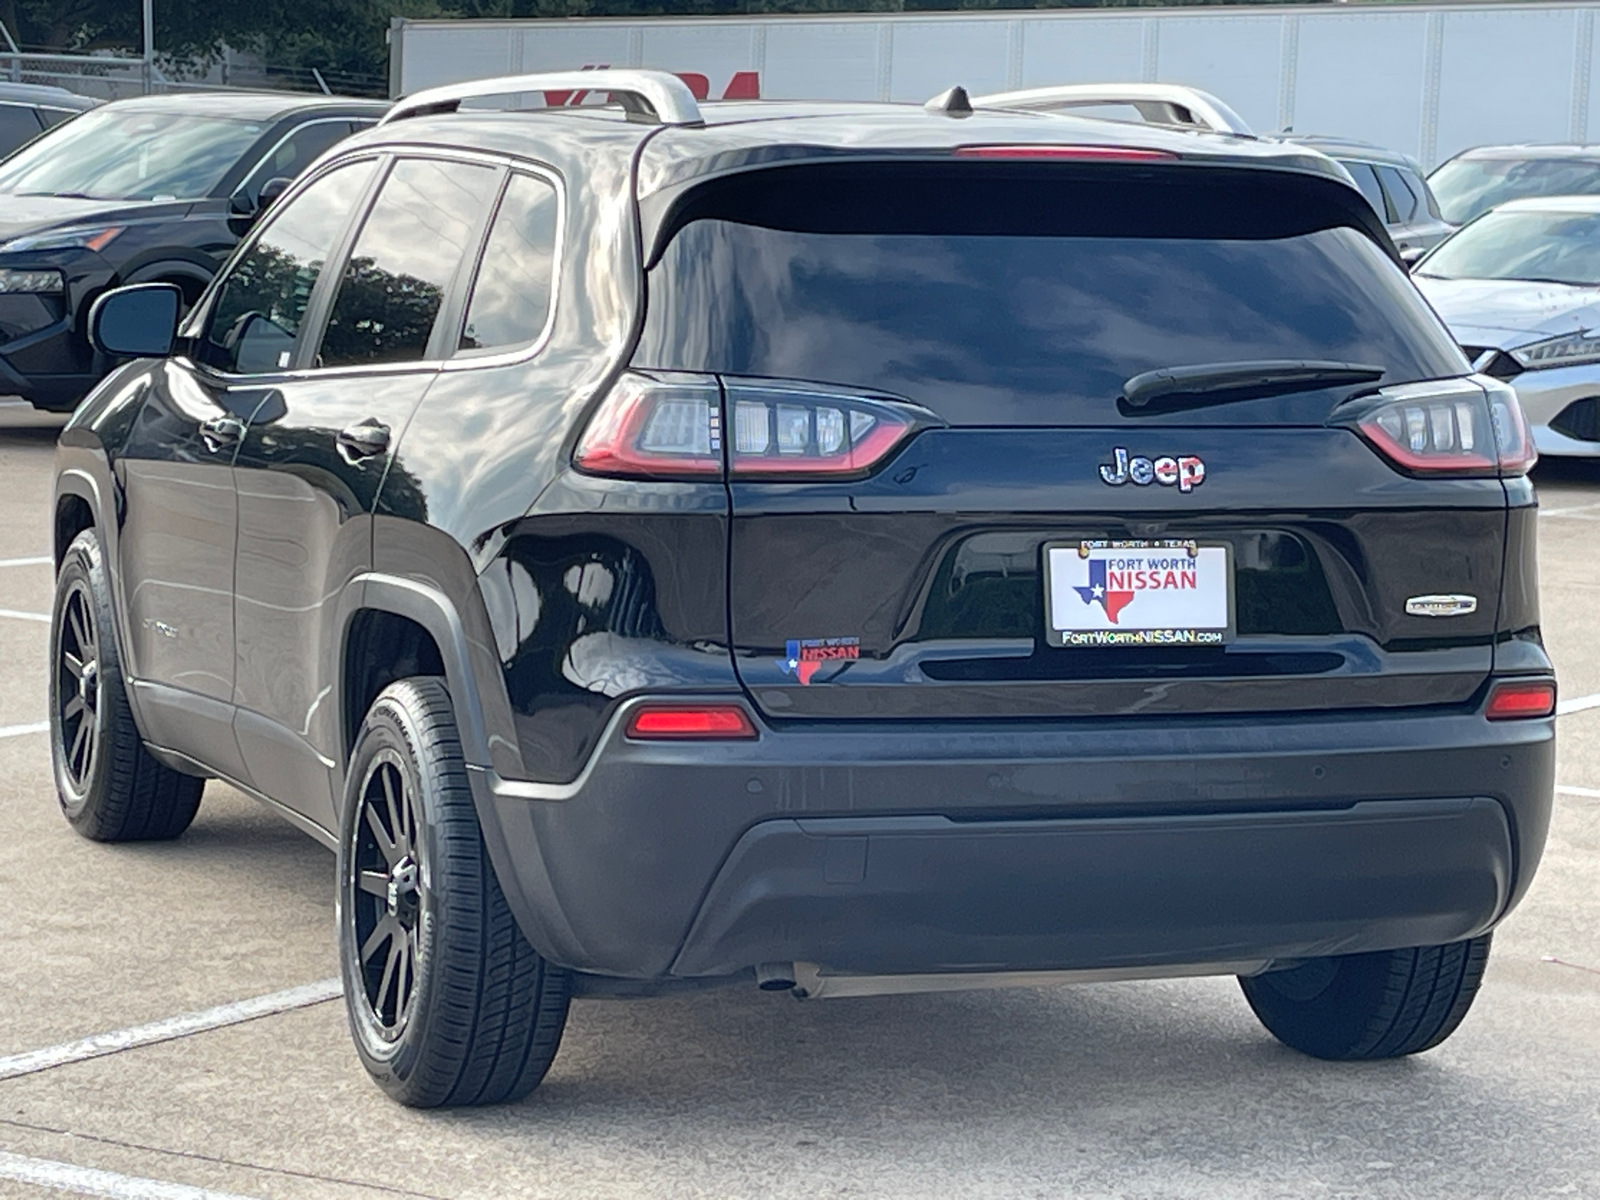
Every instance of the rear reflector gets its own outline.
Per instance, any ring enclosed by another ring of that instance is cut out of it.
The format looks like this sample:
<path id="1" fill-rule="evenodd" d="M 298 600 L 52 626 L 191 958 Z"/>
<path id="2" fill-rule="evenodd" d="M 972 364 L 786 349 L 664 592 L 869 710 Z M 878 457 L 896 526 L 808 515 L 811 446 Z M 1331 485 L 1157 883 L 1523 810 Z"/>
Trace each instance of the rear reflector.
<path id="1" fill-rule="evenodd" d="M 1125 161 L 1145 162 L 1164 161 L 1178 161 L 1178 156 L 1172 152 L 1133 147 L 1090 145 L 1048 145 L 1017 144 L 1013 145 L 974 145 L 957 147 L 953 153 L 955 157 L 986 159 L 1024 160 Z"/>
<path id="2" fill-rule="evenodd" d="M 652 705 L 643 705 L 634 711 L 629 720 L 626 731 L 628 737 L 641 740 L 693 740 L 754 739 L 759 735 L 750 718 L 742 706 L 736 704 L 718 705 Z"/>
<path id="3" fill-rule="evenodd" d="M 1501 720 L 1548 717 L 1555 712 L 1557 689 L 1553 680 L 1500 682 L 1494 686 L 1485 709 L 1485 716 L 1490 720 Z"/>

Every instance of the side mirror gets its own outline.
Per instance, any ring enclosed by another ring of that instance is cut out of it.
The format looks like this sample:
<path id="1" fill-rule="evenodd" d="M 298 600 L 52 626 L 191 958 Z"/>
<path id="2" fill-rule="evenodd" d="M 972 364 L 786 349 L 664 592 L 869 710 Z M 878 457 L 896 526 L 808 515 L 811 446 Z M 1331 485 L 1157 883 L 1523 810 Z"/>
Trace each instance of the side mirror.
<path id="1" fill-rule="evenodd" d="M 260 189 L 259 196 L 258 211 L 264 212 L 268 208 L 292 186 L 294 179 L 280 176 L 269 179 Z"/>
<path id="2" fill-rule="evenodd" d="M 110 356 L 144 358 L 167 356 L 171 351 L 176 332 L 182 297 L 178 286 L 168 283 L 143 283 L 126 286 L 104 293 L 92 305 L 89 317 L 89 338 L 95 349 Z"/>
<path id="3" fill-rule="evenodd" d="M 1414 246 L 1400 246 L 1399 251 L 1401 260 L 1408 270 L 1414 268 L 1426 253 L 1426 248 Z"/>

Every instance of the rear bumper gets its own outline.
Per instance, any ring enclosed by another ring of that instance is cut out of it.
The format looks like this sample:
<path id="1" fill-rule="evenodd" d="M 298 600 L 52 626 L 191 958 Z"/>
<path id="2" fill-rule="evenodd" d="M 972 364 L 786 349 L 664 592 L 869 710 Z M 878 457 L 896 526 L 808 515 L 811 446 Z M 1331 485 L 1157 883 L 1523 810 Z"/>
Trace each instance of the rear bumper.
<path id="1" fill-rule="evenodd" d="M 474 790 L 496 870 L 529 940 L 554 961 L 586 972 L 645 980 L 730 975 L 763 962 L 814 962 L 831 971 L 883 974 L 961 971 L 1070 970 L 1288 958 L 1453 941 L 1490 929 L 1525 891 L 1543 848 L 1553 791 L 1553 721 L 1490 723 L 1471 713 L 1144 723 L 763 729 L 759 742 L 703 744 L 631 743 L 621 733 L 623 710 L 580 779 L 565 787 L 507 783 L 475 769 Z"/>

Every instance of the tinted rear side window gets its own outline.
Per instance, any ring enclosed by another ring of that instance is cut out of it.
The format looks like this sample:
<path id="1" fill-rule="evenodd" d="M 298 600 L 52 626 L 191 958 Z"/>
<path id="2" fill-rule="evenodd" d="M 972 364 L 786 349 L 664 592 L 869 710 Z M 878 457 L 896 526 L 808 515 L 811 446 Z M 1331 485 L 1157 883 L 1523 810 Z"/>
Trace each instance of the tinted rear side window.
<path id="1" fill-rule="evenodd" d="M 493 196 L 494 168 L 418 159 L 401 159 L 386 178 L 352 250 L 330 312 L 319 354 L 319 366 L 371 365 L 420 360 L 425 356 L 446 292 L 468 250 L 487 197 Z"/>
<path id="2" fill-rule="evenodd" d="M 1378 168 L 1384 186 L 1395 212 L 1397 222 L 1406 223 L 1418 218 L 1420 205 L 1419 189 L 1414 190 L 1401 172 L 1391 167 L 1384 166 Z"/>
<path id="3" fill-rule="evenodd" d="M 1342 163 L 1350 173 L 1360 189 L 1371 204 L 1379 217 L 1387 222 L 1389 218 L 1382 191 L 1373 167 L 1366 163 L 1351 161 Z"/>
<path id="4" fill-rule="evenodd" d="M 1130 376 L 1158 368 L 1258 359 L 1331 359 L 1382 367 L 1388 383 L 1463 374 L 1465 365 L 1447 334 L 1398 267 L 1362 231 L 1339 226 L 1267 238 L 863 232 L 818 232 L 706 218 L 680 228 L 649 275 L 647 324 L 634 361 L 640 366 L 807 380 L 895 394 L 928 406 L 954 424 L 1050 425 L 1117 421 L 1115 401 Z M 1246 420 L 1321 421 L 1333 401 L 1324 395 L 1263 401 Z"/>
<path id="5" fill-rule="evenodd" d="M 478 269 L 457 350 L 466 352 L 502 349 L 532 342 L 543 331 L 548 315 L 557 232 L 558 200 L 554 186 L 543 180 L 518 173 L 512 175 L 496 213 Z"/>
<path id="6" fill-rule="evenodd" d="M 29 107 L 0 103 L 0 157 L 8 154 L 38 135 L 43 127 L 35 110 Z"/>

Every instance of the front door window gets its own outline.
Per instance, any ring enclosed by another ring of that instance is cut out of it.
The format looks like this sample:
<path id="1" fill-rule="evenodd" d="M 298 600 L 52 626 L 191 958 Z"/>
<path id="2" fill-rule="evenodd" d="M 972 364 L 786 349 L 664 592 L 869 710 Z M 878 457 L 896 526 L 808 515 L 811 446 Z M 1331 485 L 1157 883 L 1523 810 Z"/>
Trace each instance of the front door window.
<path id="1" fill-rule="evenodd" d="M 209 365 L 229 374 L 253 375 L 283 371 L 292 365 L 297 338 L 315 285 L 351 213 L 367 190 L 375 165 L 370 159 L 344 165 L 319 178 L 270 217 L 271 221 L 226 277 L 206 324 L 198 356 Z"/>

